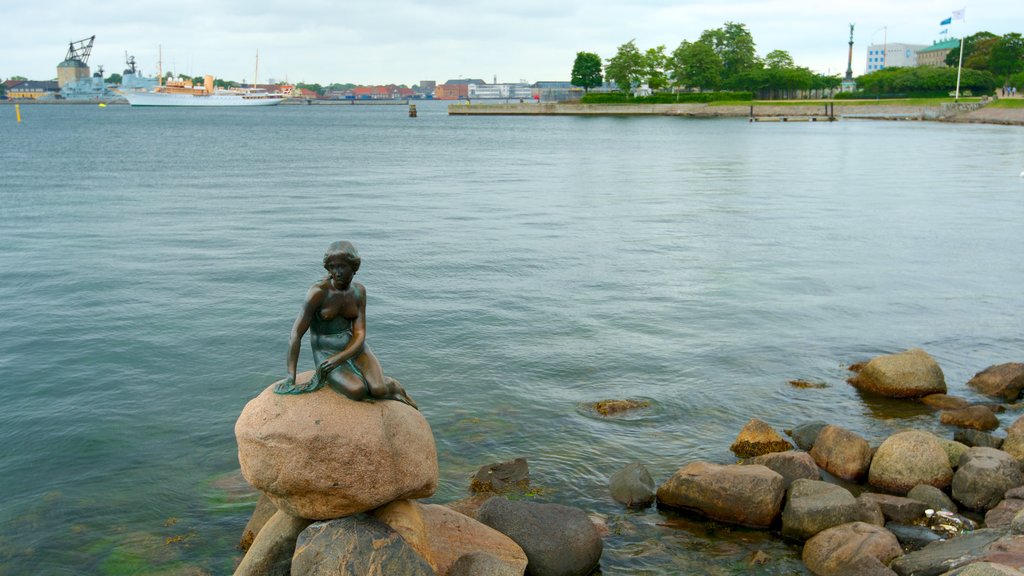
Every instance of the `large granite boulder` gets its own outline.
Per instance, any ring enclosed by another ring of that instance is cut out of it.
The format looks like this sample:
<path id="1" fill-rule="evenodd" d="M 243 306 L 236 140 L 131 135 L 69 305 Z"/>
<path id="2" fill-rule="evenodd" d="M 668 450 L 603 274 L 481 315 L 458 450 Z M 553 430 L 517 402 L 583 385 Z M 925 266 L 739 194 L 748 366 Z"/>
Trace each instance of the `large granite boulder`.
<path id="1" fill-rule="evenodd" d="M 1020 486 L 1023 481 L 1019 462 L 1007 453 L 993 448 L 973 447 L 968 450 L 962 459 L 960 466 L 952 480 L 952 498 L 967 508 L 977 510 L 987 510 L 993 508 L 1004 498 L 1004 494 L 1010 489 Z"/>
<path id="2" fill-rule="evenodd" d="M 313 523 L 299 534 L 292 562 L 291 574 L 307 576 L 364 576 L 372 574 L 414 576 L 436 576 L 435 572 L 429 563 L 416 552 L 399 533 L 380 520 L 363 514 L 359 514 L 329 521 Z"/>
<path id="3" fill-rule="evenodd" d="M 316 520 L 337 518 L 376 508 L 394 500 L 428 497 L 434 493 L 439 480 L 435 445 L 430 426 L 420 412 L 403 403 L 395 401 L 354 401 L 326 387 L 311 393 L 292 395 L 274 394 L 272 385 L 245 406 L 235 426 L 241 472 L 250 484 L 266 493 L 278 509 L 295 516 Z M 299 385 L 309 379 L 313 372 L 299 374 Z"/>
<path id="4" fill-rule="evenodd" d="M 794 447 L 767 423 L 755 418 L 751 418 L 740 432 L 730 448 L 735 455 L 741 458 L 748 458 L 769 453 L 789 451 Z"/>
<path id="5" fill-rule="evenodd" d="M 724 522 L 754 527 L 768 527 L 780 512 L 784 491 L 784 482 L 782 476 L 766 467 L 758 465 L 720 465 L 697 460 L 681 468 L 657 490 L 657 500 L 660 505 L 694 510 L 710 518 Z"/>
<path id="6" fill-rule="evenodd" d="M 953 471 L 945 451 L 935 436 L 926 432 L 908 431 L 895 434 L 886 439 L 879 447 L 872 460 L 867 481 L 873 486 L 885 491 L 904 495 L 912 488 L 920 484 L 927 484 L 943 489 L 949 486 L 953 476 Z"/>
<path id="7" fill-rule="evenodd" d="M 524 501 L 510 501 L 503 497 L 496 497 L 487 501 L 480 509 L 477 516 L 479 521 L 506 535 L 518 544 L 526 554 L 530 574 L 534 576 L 587 576 L 598 566 L 603 549 L 603 543 L 595 527 L 586 513 L 581 509 L 555 504 L 548 504 Z"/>
<path id="8" fill-rule="evenodd" d="M 805 564 L 814 574 L 821 576 L 858 576 L 862 574 L 885 574 L 879 570 L 903 553 L 899 543 L 895 536 L 883 528 L 860 522 L 854 522 L 833 527 L 818 533 L 804 544 L 802 557 Z"/>
<path id="9" fill-rule="evenodd" d="M 424 558 L 438 574 L 446 574 L 458 559 L 466 555 L 481 552 L 497 559 L 514 572 L 522 574 L 527 564 L 527 557 L 522 549 L 512 539 L 493 528 L 444 506 L 432 504 L 423 504 L 409 499 L 391 503 L 372 512 L 373 516 L 387 524 L 404 538 L 420 556 Z"/>
<path id="10" fill-rule="evenodd" d="M 954 432 L 954 440 L 963 444 L 969 447 L 986 447 L 1002 449 L 1003 439 L 983 431 L 968 429 L 959 429 Z"/>
<path id="11" fill-rule="evenodd" d="M 269 497 L 261 493 L 258 499 L 252 515 L 246 525 L 239 543 L 238 548 L 246 552 L 253 542 L 256 536 L 269 519 L 278 511 Z"/>
<path id="12" fill-rule="evenodd" d="M 630 508 L 646 508 L 653 504 L 655 499 L 655 482 L 644 465 L 637 461 L 629 464 L 611 476 L 609 483 L 610 491 L 612 498 Z"/>
<path id="13" fill-rule="evenodd" d="M 1003 442 L 1001 449 L 1012 455 L 1017 460 L 1024 463 L 1024 416 L 1021 416 L 1011 424 L 1007 430 L 1007 435 Z"/>
<path id="14" fill-rule="evenodd" d="M 1019 398 L 1024 387 L 1024 363 L 1007 363 L 988 367 L 975 375 L 967 384 L 981 393 L 1008 401 L 1013 401 Z"/>
<path id="15" fill-rule="evenodd" d="M 291 563 L 298 535 L 310 525 L 311 521 L 289 515 L 281 511 L 277 511 L 260 528 L 242 561 L 234 572 L 234 576 L 288 576 L 291 572 Z"/>
<path id="16" fill-rule="evenodd" d="M 461 556 L 451 567 L 445 576 L 523 576 L 523 570 L 518 570 L 494 556 L 485 552 L 473 552 Z"/>
<path id="17" fill-rule="evenodd" d="M 782 535 L 791 538 L 804 540 L 828 528 L 858 520 L 859 507 L 857 501 L 851 493 L 843 487 L 817 480 L 798 479 L 793 482 L 788 491 L 787 501 L 782 513 Z"/>
<path id="18" fill-rule="evenodd" d="M 831 425 L 822 428 L 812 448 L 810 454 L 816 464 L 837 478 L 853 481 L 860 481 L 868 472 L 872 457 L 871 447 L 865 439 L 853 432 L 837 426 Z"/>
<path id="19" fill-rule="evenodd" d="M 940 415 L 940 422 L 949 425 L 983 431 L 995 430 L 1000 424 L 998 419 L 989 407 L 982 405 L 973 405 L 962 408 L 942 411 Z"/>
<path id="20" fill-rule="evenodd" d="M 1003 532 L 989 529 L 981 529 L 950 539 L 932 543 L 919 550 L 901 556 L 892 561 L 889 567 L 900 576 L 938 576 L 950 571 L 967 565 L 980 559 L 986 554 L 989 547 L 1003 536 Z"/>
<path id="21" fill-rule="evenodd" d="M 765 454 L 745 461 L 743 464 L 762 465 L 778 473 L 783 477 L 785 490 L 789 488 L 793 481 L 797 479 L 819 480 L 821 476 L 818 466 L 810 455 L 806 452 L 790 451 Z"/>
<path id="22" fill-rule="evenodd" d="M 892 398 L 917 398 L 938 393 L 945 394 L 947 389 L 942 370 L 934 359 L 922 349 L 913 349 L 897 354 L 878 356 L 867 362 L 855 376 L 848 381 L 860 390 Z"/>
<path id="23" fill-rule="evenodd" d="M 965 398 L 943 394 L 931 394 L 920 398 L 921 403 L 933 408 L 943 410 L 954 410 L 966 407 L 970 404 Z"/>

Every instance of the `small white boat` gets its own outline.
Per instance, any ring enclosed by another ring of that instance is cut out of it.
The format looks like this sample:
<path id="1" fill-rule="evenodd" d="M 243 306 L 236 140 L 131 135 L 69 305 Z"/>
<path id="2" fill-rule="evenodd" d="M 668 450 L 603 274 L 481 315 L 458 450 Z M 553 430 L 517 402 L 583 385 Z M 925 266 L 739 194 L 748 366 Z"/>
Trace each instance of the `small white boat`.
<path id="1" fill-rule="evenodd" d="M 195 86 L 191 81 L 182 79 L 172 80 L 149 91 L 125 91 L 120 94 L 133 106 L 270 106 L 279 104 L 285 97 L 279 93 L 270 93 L 263 89 L 247 88 L 219 89 L 214 87 L 212 76 L 206 75 L 203 85 Z"/>

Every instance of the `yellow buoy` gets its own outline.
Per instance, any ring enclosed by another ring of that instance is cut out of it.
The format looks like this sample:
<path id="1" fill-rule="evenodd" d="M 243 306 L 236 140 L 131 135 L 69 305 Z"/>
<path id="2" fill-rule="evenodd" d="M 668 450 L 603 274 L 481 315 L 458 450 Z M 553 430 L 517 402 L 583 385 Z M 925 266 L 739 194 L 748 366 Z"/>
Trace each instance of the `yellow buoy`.
<path id="1" fill-rule="evenodd" d="M 15 109 L 16 113 L 17 123 L 21 123 L 20 105 L 19 104 L 15 104 Z"/>
<path id="2" fill-rule="evenodd" d="M 106 104 L 101 102 L 98 106 L 101 108 L 106 107 Z"/>

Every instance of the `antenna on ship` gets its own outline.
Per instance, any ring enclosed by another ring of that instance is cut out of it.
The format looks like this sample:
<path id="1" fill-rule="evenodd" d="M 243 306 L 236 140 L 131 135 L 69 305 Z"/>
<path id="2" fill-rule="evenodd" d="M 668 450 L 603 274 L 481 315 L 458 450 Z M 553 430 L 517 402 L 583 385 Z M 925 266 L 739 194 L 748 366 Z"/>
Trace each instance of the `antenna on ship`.
<path id="1" fill-rule="evenodd" d="M 162 86 L 163 75 L 162 68 L 162 45 L 158 45 L 158 86 Z"/>
<path id="2" fill-rule="evenodd" d="M 258 48 L 256 51 L 256 59 L 254 77 L 253 87 L 255 88 L 257 86 L 258 82 L 258 67 L 259 63 Z"/>

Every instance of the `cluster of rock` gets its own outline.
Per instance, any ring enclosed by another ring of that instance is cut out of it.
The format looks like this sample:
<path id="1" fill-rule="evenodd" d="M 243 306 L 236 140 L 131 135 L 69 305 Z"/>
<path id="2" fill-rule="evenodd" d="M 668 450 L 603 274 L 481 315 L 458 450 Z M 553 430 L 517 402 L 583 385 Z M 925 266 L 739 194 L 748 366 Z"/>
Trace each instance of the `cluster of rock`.
<path id="1" fill-rule="evenodd" d="M 927 353 L 916 350 L 879 357 L 853 369 L 858 373 L 849 381 L 859 389 L 894 398 L 912 399 L 943 408 L 940 421 L 958 427 L 952 441 L 923 431 L 905 431 L 890 435 L 876 449 L 856 433 L 824 422 L 811 422 L 787 431 L 795 446 L 763 421 L 751 420 L 739 434 L 731 449 L 742 461 L 731 466 L 702 461 L 688 463 L 655 490 L 653 480 L 641 464 L 635 462 L 611 478 L 611 493 L 616 500 L 630 507 L 646 507 L 656 500 L 659 506 L 687 510 L 721 522 L 780 531 L 785 538 L 803 542 L 802 560 L 813 573 L 823 576 L 868 575 L 947 575 L 1018 574 L 1024 563 L 1024 415 L 1009 427 L 1005 439 L 986 433 L 999 425 L 994 413 L 1001 405 L 971 405 L 964 399 L 947 396 L 943 372 Z M 1016 400 L 1024 387 L 1024 364 L 1004 364 L 980 372 L 968 384 L 980 392 L 1007 402 Z M 836 481 L 824 481 L 823 477 L 855 483 L 858 496 Z M 982 527 L 968 517 L 983 518 Z"/>
<path id="2" fill-rule="evenodd" d="M 240 543 L 246 554 L 236 569 L 235 576 L 306 575 L 329 576 L 357 576 L 379 574 L 473 576 L 522 576 L 527 569 L 535 576 L 585 576 L 599 564 L 603 544 L 597 530 L 584 511 L 555 504 L 514 501 L 495 496 L 459 511 L 453 507 L 417 502 L 435 493 L 439 474 L 434 439 L 428 423 L 417 410 L 399 401 L 353 401 L 327 388 L 300 395 L 275 395 L 273 384 L 246 405 L 235 426 L 242 475 L 262 493 Z M 482 471 L 473 483 L 493 487 L 499 479 L 514 487 L 522 484 L 518 478 Z M 308 372 L 298 376 L 299 385 L 312 374 Z"/>

